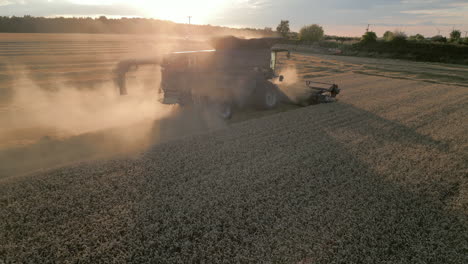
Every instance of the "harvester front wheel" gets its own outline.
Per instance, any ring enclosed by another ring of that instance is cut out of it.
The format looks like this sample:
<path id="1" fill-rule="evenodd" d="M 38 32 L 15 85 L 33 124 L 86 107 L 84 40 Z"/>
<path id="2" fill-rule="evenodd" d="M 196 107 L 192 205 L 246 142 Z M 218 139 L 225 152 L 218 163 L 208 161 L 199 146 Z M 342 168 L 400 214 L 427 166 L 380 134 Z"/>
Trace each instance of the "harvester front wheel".
<path id="1" fill-rule="evenodd" d="M 275 108 L 278 104 L 279 102 L 279 96 L 277 86 L 270 82 L 266 82 L 266 83 L 257 89 L 257 104 L 259 108 L 264 109 L 271 109 Z"/>

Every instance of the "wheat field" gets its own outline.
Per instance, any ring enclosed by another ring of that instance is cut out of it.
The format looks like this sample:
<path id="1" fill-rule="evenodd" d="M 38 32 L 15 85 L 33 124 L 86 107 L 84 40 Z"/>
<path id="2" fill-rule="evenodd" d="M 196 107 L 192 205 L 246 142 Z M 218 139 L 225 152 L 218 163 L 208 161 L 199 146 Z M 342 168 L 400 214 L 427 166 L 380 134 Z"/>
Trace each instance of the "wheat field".
<path id="1" fill-rule="evenodd" d="M 293 53 L 290 61 L 283 60 L 281 67 L 289 81 L 281 86 L 288 93 L 301 92 L 305 78 L 338 83 L 343 90 L 338 102 L 299 108 L 283 108 L 277 111 L 246 113 L 230 122 L 208 127 L 201 125 L 195 133 L 168 133 L 174 136 L 146 147 L 135 155 L 81 162 L 54 169 L 48 168 L 21 176 L 5 176 L 0 179 L 0 262 L 135 263 L 453 263 L 468 263 L 468 121 L 467 66 L 462 66 L 299 53 Z M 56 150 L 83 143 L 83 138 L 98 137 L 97 143 L 108 137 L 93 132 L 55 141 Z M 156 122 L 160 133 L 165 125 L 186 130 L 186 116 L 176 116 Z M 189 118 L 195 124 L 206 122 L 204 117 Z M 11 152 L 4 151 L 3 159 L 11 159 Z M 91 153 L 86 151 L 75 157 Z"/>

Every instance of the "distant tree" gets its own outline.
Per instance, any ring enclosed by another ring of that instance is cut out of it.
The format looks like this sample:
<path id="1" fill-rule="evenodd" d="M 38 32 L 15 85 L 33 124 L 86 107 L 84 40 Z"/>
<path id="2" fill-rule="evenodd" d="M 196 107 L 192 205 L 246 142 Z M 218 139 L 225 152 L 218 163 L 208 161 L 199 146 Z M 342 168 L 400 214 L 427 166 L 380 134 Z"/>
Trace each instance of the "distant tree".
<path id="1" fill-rule="evenodd" d="M 405 43 L 407 40 L 407 36 L 403 31 L 395 30 L 393 33 L 393 39 L 390 41 L 393 43 L 399 43 L 397 44 Z"/>
<path id="2" fill-rule="evenodd" d="M 290 31 L 289 22 L 289 20 L 281 20 L 280 24 L 277 27 L 277 31 L 282 37 L 287 38 Z"/>
<path id="3" fill-rule="evenodd" d="M 418 41 L 418 42 L 426 40 L 425 39 L 425 37 L 424 36 L 420 34 L 415 34 L 417 35 L 410 36 L 408 39 L 412 41 Z"/>
<path id="4" fill-rule="evenodd" d="M 390 41 L 392 40 L 394 36 L 393 32 L 389 31 L 386 31 L 383 36 L 383 39 L 386 41 Z"/>
<path id="5" fill-rule="evenodd" d="M 442 36 L 443 35 L 437 35 L 433 37 L 432 36 L 431 41 L 436 42 L 445 43 L 447 42 L 447 38 Z"/>
<path id="6" fill-rule="evenodd" d="M 288 34 L 288 38 L 294 40 L 298 40 L 299 38 L 299 34 L 296 32 L 291 32 Z"/>
<path id="7" fill-rule="evenodd" d="M 450 34 L 450 41 L 453 42 L 459 42 L 461 39 L 461 31 L 459 30 L 453 30 Z"/>
<path id="8" fill-rule="evenodd" d="M 377 37 L 376 33 L 372 31 L 367 31 L 362 37 L 360 42 L 364 44 L 373 43 L 375 43 L 377 41 Z"/>
<path id="9" fill-rule="evenodd" d="M 265 27 L 264 30 L 266 32 L 273 32 L 272 28 L 270 27 Z"/>
<path id="10" fill-rule="evenodd" d="M 335 41 L 343 43 L 343 42 L 348 41 L 352 41 L 355 39 L 352 37 L 334 36 L 325 36 L 324 39 L 327 40 L 335 40 Z"/>
<path id="11" fill-rule="evenodd" d="M 103 21 L 107 21 L 108 20 L 106 16 L 101 16 L 100 15 L 99 20 Z"/>
<path id="12" fill-rule="evenodd" d="M 313 41 L 313 42 L 321 40 L 324 36 L 324 31 L 322 27 L 316 24 L 312 24 L 314 25 L 309 25 L 302 27 L 299 33 L 299 39 L 302 41 Z"/>

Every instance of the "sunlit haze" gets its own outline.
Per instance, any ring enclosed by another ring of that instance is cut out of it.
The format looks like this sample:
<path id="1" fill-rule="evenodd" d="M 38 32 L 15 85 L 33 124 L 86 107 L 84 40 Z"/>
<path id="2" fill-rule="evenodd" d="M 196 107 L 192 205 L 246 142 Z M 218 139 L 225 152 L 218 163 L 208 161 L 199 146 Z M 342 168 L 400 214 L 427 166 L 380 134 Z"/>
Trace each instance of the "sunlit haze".
<path id="1" fill-rule="evenodd" d="M 130 1 L 114 0 L 0 0 L 0 15 L 7 16 L 21 16 L 25 15 L 53 17 L 58 16 L 89 16 L 93 17 L 104 15 L 112 18 L 125 17 L 142 17 L 162 19 L 182 23 L 188 23 L 190 15 L 192 24 L 208 24 L 233 27 L 254 27 L 258 28 L 269 27 L 275 28 L 281 19 L 289 20 L 292 30 L 298 31 L 303 25 L 316 23 L 323 26 L 327 34 L 356 36 L 362 34 L 369 23 L 372 30 L 380 34 L 387 30 L 402 30 L 409 34 L 420 33 L 430 36 L 438 34 L 447 35 L 455 27 L 463 32 L 468 31 L 468 1 L 464 0 L 365 0 L 361 1 L 347 0 L 330 0 L 326 1 L 312 0 L 203 0 L 196 1 L 186 0 L 161 1 L 139 0 Z"/>
<path id="2" fill-rule="evenodd" d="M 134 7 L 140 8 L 149 16 L 151 17 L 174 21 L 174 22 L 185 23 L 188 21 L 188 16 L 191 16 L 192 23 L 201 24 L 208 24 L 213 17 L 218 13 L 221 13 L 222 9 L 226 7 L 226 0 L 205 0 L 193 1 L 189 0 L 175 1 L 165 1 L 163 4 L 159 1 L 154 1 L 140 0 L 132 4 L 136 6 Z"/>
<path id="3" fill-rule="evenodd" d="M 223 8 L 228 7 L 226 0 L 203 0 L 195 1 L 187 0 L 165 1 L 136 0 L 132 1 L 110 0 L 100 0 L 96 1 L 88 0 L 73 0 L 72 3 L 79 5 L 103 6 L 107 5 L 110 6 L 121 5 L 123 6 L 128 5 L 139 11 L 139 16 L 168 20 L 180 23 L 187 23 L 190 16 L 193 23 L 198 24 L 207 24 L 217 14 L 222 13 Z"/>

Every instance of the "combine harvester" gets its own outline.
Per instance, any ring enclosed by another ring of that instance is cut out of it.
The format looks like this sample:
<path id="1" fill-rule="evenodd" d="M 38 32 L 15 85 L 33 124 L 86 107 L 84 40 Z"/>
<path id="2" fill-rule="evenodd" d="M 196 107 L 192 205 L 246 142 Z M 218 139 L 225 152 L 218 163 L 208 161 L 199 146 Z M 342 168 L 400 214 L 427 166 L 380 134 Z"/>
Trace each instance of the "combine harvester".
<path id="1" fill-rule="evenodd" d="M 275 80 L 283 81 L 284 77 L 276 74 L 278 53 L 286 51 L 289 59 L 290 51 L 286 49 L 275 48 L 274 44 L 278 42 L 277 38 L 241 39 L 233 37 L 224 37 L 211 40 L 213 50 L 173 52 L 160 59 L 126 60 L 119 63 L 114 71 L 116 75 L 115 81 L 119 88 L 121 95 L 127 95 L 126 80 L 126 74 L 130 71 L 136 69 L 141 65 L 159 65 L 161 69 L 161 80 L 160 91 L 163 95 L 161 102 L 165 104 L 178 104 L 182 106 L 199 105 L 212 109 L 224 119 L 228 119 L 232 116 L 234 109 L 249 107 L 254 107 L 258 109 L 271 109 L 282 103 L 289 103 L 305 105 L 334 102 L 336 96 L 341 91 L 336 84 L 315 83 L 310 81 L 306 81 L 306 87 L 312 89 L 310 95 L 299 102 L 293 102 L 274 84 Z M 317 84 L 330 86 L 328 89 L 315 86 Z"/>

